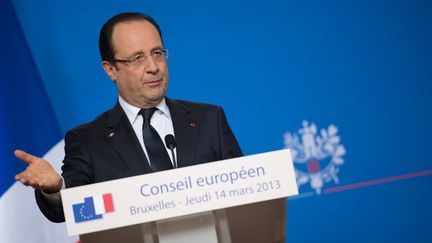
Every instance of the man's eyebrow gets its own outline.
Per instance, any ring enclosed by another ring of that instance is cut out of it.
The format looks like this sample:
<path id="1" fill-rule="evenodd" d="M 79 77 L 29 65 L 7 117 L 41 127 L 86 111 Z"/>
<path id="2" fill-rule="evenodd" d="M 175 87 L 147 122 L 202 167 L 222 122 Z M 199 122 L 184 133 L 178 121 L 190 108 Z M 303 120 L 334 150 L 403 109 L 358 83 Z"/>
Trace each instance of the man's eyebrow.
<path id="1" fill-rule="evenodd" d="M 145 52 L 141 50 L 137 51 L 136 51 L 131 54 L 128 56 L 126 57 L 129 59 L 134 57 L 138 55 L 145 55 Z M 155 46 L 157 47 L 153 47 L 150 51 L 150 53 L 155 51 L 162 50 L 163 50 L 163 47 L 161 46 Z"/>
<path id="2" fill-rule="evenodd" d="M 140 50 L 141 51 L 136 51 L 131 54 L 132 55 L 127 56 L 128 59 L 132 58 L 138 55 L 144 55 L 144 52 Z"/>
<path id="3" fill-rule="evenodd" d="M 161 50 L 164 48 L 162 46 L 158 46 L 153 48 L 152 47 L 151 52 Z"/>

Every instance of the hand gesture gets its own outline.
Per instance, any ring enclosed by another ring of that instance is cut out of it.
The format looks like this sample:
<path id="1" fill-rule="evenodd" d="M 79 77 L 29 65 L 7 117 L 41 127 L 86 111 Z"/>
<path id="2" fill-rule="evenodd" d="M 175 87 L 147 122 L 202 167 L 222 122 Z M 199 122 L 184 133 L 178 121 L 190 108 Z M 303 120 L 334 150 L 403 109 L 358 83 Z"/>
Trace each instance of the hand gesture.
<path id="1" fill-rule="evenodd" d="M 21 150 L 15 150 L 14 155 L 19 159 L 28 164 L 27 168 L 22 172 L 15 176 L 15 179 L 20 182 L 26 186 L 30 186 L 36 189 L 42 190 L 45 192 L 50 193 L 59 192 L 62 187 L 62 179 L 60 175 L 56 172 L 49 162 L 41 158 L 32 155 L 25 152 Z"/>

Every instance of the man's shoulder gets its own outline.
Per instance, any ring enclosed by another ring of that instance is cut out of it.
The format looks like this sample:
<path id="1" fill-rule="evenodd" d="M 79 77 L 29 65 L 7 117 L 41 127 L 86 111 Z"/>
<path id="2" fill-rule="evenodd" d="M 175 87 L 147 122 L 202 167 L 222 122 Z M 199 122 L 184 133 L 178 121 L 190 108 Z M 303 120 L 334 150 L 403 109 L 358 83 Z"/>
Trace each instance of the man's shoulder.
<path id="1" fill-rule="evenodd" d="M 168 99 L 167 102 L 168 106 L 175 106 L 176 108 L 185 110 L 190 111 L 196 111 L 215 110 L 220 110 L 221 108 L 220 106 L 212 104 L 207 103 L 195 102 L 194 101 L 178 100 Z"/>
<path id="2" fill-rule="evenodd" d="M 81 135 L 85 134 L 90 132 L 93 133 L 100 131 L 102 132 L 106 132 L 107 128 L 107 124 L 108 124 L 111 119 L 112 121 L 115 111 L 116 107 L 113 108 L 108 110 L 100 114 L 95 118 L 91 121 L 77 126 L 69 130 L 68 132 L 77 133 Z"/>

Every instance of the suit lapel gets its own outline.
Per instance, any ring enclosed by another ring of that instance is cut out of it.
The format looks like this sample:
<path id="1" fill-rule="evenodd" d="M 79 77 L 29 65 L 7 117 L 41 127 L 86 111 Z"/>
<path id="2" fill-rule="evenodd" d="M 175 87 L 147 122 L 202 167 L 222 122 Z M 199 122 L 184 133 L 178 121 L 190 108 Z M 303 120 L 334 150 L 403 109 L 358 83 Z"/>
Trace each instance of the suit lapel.
<path id="1" fill-rule="evenodd" d="M 197 144 L 198 130 L 198 119 L 192 115 L 189 108 L 179 102 L 170 100 L 167 97 L 166 101 L 169 108 L 171 116 L 174 129 L 176 142 L 177 146 L 176 150 L 177 154 L 177 159 L 178 167 L 183 167 L 194 164 L 194 161 Z"/>
<path id="2" fill-rule="evenodd" d="M 129 167 L 132 175 L 137 175 L 152 172 L 150 166 L 132 127 L 119 103 L 117 102 L 116 106 L 112 109 L 107 121 L 108 131 L 106 135 L 107 140 L 113 147 L 124 161 Z"/>

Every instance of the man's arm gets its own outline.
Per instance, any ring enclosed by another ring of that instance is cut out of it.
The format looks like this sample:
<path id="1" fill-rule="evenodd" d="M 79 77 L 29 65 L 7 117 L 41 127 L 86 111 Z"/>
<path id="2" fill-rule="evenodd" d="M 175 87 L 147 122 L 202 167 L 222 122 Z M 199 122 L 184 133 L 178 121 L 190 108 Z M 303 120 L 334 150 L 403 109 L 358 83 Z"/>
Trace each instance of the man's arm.
<path id="1" fill-rule="evenodd" d="M 48 161 L 20 150 L 16 150 L 15 154 L 17 158 L 29 164 L 28 168 L 16 176 L 16 180 L 27 186 L 32 186 L 35 190 L 35 195 L 37 204 L 41 212 L 52 222 L 64 222 L 64 214 L 59 193 L 62 188 L 67 188 L 91 183 L 91 170 L 89 167 L 89 156 L 81 137 L 77 131 L 72 130 L 67 133 L 65 137 L 65 154 L 64 164 L 62 167 L 64 179 L 55 171 Z"/>

